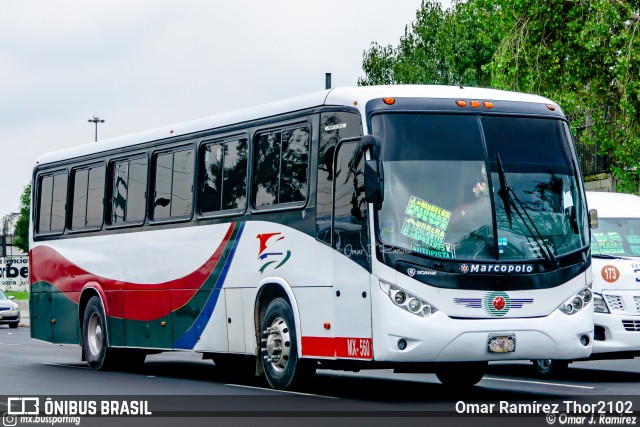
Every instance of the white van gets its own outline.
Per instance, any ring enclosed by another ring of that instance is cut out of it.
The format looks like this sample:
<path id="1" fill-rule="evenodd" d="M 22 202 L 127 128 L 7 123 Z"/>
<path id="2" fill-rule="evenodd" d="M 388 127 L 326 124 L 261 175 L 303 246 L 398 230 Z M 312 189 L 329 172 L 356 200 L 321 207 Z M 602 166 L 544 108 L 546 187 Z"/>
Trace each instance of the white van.
<path id="1" fill-rule="evenodd" d="M 594 304 L 594 338 L 592 355 L 588 360 L 609 359 L 622 359 L 640 356 L 640 197 L 633 195 L 620 193 L 586 192 L 588 207 L 597 211 L 597 221 L 592 217 L 592 261 Z M 539 374 L 547 374 L 558 373 L 568 366 L 569 361 L 543 359 L 534 361 L 534 366 Z"/>

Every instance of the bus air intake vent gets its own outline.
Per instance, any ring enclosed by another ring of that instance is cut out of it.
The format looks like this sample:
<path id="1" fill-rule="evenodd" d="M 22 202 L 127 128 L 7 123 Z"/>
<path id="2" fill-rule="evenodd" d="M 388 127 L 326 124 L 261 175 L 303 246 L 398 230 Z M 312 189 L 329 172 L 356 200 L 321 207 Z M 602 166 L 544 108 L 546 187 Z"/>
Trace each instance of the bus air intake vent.
<path id="1" fill-rule="evenodd" d="M 620 296 L 614 295 L 607 295 L 605 296 L 607 304 L 611 312 L 624 313 L 626 313 L 625 306 L 624 308 L 623 300 Z"/>
<path id="2" fill-rule="evenodd" d="M 626 331 L 635 332 L 640 332 L 640 321 L 636 320 L 623 320 L 622 323 Z"/>

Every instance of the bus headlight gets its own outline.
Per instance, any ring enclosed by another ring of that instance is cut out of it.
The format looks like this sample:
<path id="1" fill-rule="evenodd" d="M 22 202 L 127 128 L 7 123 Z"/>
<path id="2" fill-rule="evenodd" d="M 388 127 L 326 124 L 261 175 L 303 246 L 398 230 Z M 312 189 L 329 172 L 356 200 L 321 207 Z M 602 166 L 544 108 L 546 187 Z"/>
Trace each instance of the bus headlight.
<path id="1" fill-rule="evenodd" d="M 572 315 L 582 310 L 593 298 L 593 294 L 591 290 L 591 283 L 583 289 L 572 297 L 565 301 L 559 308 L 562 312 L 568 315 Z"/>
<path id="2" fill-rule="evenodd" d="M 610 313 L 610 312 L 603 297 L 601 295 L 597 294 L 593 294 L 594 306 L 594 312 L 601 313 Z"/>
<path id="3" fill-rule="evenodd" d="M 436 307 L 401 288 L 398 287 L 390 283 L 380 280 L 379 283 L 381 288 L 389 297 L 393 301 L 395 305 L 411 313 L 421 317 L 428 317 L 437 311 Z"/>

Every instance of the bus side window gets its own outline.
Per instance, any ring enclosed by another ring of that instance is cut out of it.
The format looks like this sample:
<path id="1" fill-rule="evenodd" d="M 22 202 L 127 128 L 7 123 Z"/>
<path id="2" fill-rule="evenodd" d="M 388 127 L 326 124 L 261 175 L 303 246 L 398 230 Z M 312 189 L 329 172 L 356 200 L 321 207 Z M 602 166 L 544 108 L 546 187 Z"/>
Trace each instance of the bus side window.
<path id="1" fill-rule="evenodd" d="M 235 138 L 234 139 L 207 144 L 203 146 L 200 152 L 200 166 L 199 189 L 200 213 L 205 214 L 233 210 L 244 211 L 246 204 L 247 154 L 247 138 Z"/>
<path id="2" fill-rule="evenodd" d="M 331 236 L 331 228 L 333 197 L 333 163 L 336 146 L 341 139 L 353 137 L 362 136 L 362 127 L 360 115 L 356 112 L 330 112 L 322 113 L 320 117 L 320 141 L 318 155 L 318 168 L 316 206 L 316 239 L 328 245 L 332 245 Z"/>
<path id="3" fill-rule="evenodd" d="M 257 136 L 257 157 L 255 203 L 256 208 L 288 203 L 304 203 L 308 195 L 308 161 L 309 141 L 310 131 L 307 125 L 281 130 L 265 132 Z"/>
<path id="4" fill-rule="evenodd" d="M 193 190 L 193 183 L 194 163 L 193 161 L 194 149 L 182 149 L 174 152 L 158 154 L 155 158 L 155 176 L 154 187 L 155 193 L 153 209 L 153 220 L 160 220 L 174 218 L 184 218 L 189 216 L 192 212 Z"/>
<path id="5" fill-rule="evenodd" d="M 38 211 L 38 233 L 62 232 L 65 227 L 67 188 L 67 174 L 65 172 L 44 176 L 40 180 L 40 185 Z"/>
<path id="6" fill-rule="evenodd" d="M 71 229 L 74 230 L 86 228 L 101 228 L 103 221 L 105 181 L 105 166 L 99 165 L 73 171 L 73 199 L 71 217 Z"/>
<path id="7" fill-rule="evenodd" d="M 145 215 L 147 179 L 147 159 L 142 157 L 113 162 L 113 176 L 111 218 L 111 224 L 118 224 L 144 221 Z"/>
<path id="8" fill-rule="evenodd" d="M 333 235 L 333 248 L 365 268 L 369 269 L 370 255 L 368 225 L 368 210 L 364 195 L 364 179 L 363 175 L 364 163 L 364 155 L 358 148 L 358 142 L 347 142 L 339 145 L 334 164 L 334 194 Z"/>

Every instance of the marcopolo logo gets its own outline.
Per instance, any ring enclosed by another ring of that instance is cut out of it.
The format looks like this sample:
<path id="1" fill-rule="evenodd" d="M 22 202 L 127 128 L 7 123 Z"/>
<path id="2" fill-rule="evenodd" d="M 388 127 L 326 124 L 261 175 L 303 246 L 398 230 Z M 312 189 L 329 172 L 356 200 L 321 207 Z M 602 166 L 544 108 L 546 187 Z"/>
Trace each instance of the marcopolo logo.
<path id="1" fill-rule="evenodd" d="M 489 273 L 512 274 L 534 273 L 534 267 L 530 264 L 471 264 L 470 266 L 466 264 L 462 264 L 460 267 L 460 272 L 465 273 Z"/>
<path id="2" fill-rule="evenodd" d="M 274 269 L 278 269 L 288 261 L 291 256 L 291 251 L 288 250 L 284 251 L 276 249 L 283 244 L 277 242 L 280 242 L 286 238 L 282 233 L 278 232 L 276 233 L 266 233 L 257 235 L 256 237 L 259 241 L 259 245 L 258 260 L 263 261 L 267 260 L 259 269 L 261 275 L 267 267 L 271 267 Z"/>

